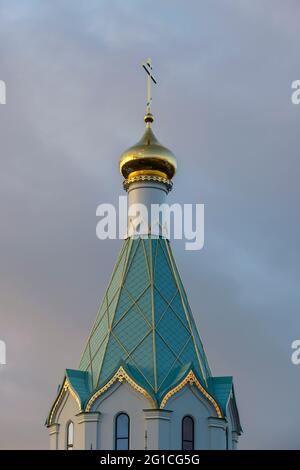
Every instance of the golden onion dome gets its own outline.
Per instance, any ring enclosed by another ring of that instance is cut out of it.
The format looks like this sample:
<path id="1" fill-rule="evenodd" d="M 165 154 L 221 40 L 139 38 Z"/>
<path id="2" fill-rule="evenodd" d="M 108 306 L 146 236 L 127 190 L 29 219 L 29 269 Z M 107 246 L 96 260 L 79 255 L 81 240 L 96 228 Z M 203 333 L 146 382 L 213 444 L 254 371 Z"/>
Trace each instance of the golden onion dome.
<path id="1" fill-rule="evenodd" d="M 151 128 L 151 124 L 154 120 L 151 113 L 147 113 L 144 118 L 146 124 L 146 128 L 144 134 L 138 143 L 126 150 L 122 155 L 120 161 L 120 171 L 124 178 L 126 179 L 141 175 L 158 176 L 171 180 L 176 172 L 177 164 L 175 155 L 167 148 L 160 144 L 156 138 Z"/>

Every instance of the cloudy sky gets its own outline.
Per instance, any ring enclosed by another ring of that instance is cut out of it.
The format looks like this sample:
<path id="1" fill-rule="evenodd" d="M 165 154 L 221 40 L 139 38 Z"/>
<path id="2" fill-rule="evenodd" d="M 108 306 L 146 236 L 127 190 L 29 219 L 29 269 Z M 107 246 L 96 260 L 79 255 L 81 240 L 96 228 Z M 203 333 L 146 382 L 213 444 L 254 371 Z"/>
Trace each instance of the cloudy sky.
<path id="1" fill-rule="evenodd" d="M 101 202 L 116 202 L 123 191 L 117 163 L 121 152 L 141 137 L 145 99 L 145 79 L 140 63 L 147 57 L 152 57 L 158 81 L 153 100 L 156 136 L 177 154 L 179 169 L 169 201 L 205 203 L 205 248 L 198 252 L 186 252 L 182 241 L 173 242 L 173 248 L 214 375 L 233 375 L 244 433 L 240 448 L 300 448 L 300 367 L 291 364 L 291 342 L 300 338 L 299 293 L 300 260 L 299 187 L 300 168 L 299 141 L 300 106 L 291 104 L 291 82 L 300 78 L 299 49 L 300 3 L 296 0 L 244 0 L 158 1 L 0 0 L 0 78 L 7 84 L 7 104 L 0 107 L 0 338 L 7 343 L 7 366 L 0 366 L 0 448 L 48 448 L 48 437 L 44 421 L 66 367 L 75 369 L 120 248 L 120 241 L 98 241 L 95 234 L 97 205 Z"/>

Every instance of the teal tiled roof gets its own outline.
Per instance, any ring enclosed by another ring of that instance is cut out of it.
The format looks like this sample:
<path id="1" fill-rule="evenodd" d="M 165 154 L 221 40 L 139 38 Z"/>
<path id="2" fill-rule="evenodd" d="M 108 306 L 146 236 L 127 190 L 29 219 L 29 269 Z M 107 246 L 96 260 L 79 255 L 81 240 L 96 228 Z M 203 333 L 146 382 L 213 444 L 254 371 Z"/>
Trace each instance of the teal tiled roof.
<path id="1" fill-rule="evenodd" d="M 89 374 L 91 392 L 103 387 L 122 365 L 139 385 L 146 389 L 156 402 L 160 402 L 162 396 L 178 381 L 178 377 L 184 376 L 188 367 L 192 369 L 204 387 L 208 389 L 208 380 L 211 374 L 206 357 L 176 265 L 168 241 L 161 238 L 137 238 L 125 240 L 108 287 L 98 313 L 80 362 L 79 369 Z"/>
<path id="2" fill-rule="evenodd" d="M 90 395 L 90 377 L 88 372 L 82 372 L 84 371 L 70 369 L 66 369 L 66 378 L 73 389 L 76 393 L 80 401 L 81 406 L 83 409 L 86 402 Z"/>
<path id="3" fill-rule="evenodd" d="M 223 414 L 226 415 L 226 410 L 227 406 L 233 387 L 233 378 L 230 376 L 226 377 L 210 377 L 208 380 L 210 393 L 215 397 L 221 407 Z"/>

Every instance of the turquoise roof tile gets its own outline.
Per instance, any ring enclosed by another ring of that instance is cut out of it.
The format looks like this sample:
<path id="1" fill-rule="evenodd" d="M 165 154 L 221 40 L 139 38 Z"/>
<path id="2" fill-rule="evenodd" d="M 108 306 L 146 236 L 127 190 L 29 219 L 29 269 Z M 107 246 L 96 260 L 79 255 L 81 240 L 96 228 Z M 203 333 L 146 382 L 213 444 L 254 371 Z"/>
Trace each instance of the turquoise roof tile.
<path id="1" fill-rule="evenodd" d="M 229 399 L 232 393 L 238 424 L 239 420 L 231 377 L 212 377 L 206 356 L 176 264 L 168 240 L 157 238 L 138 238 L 125 240 L 82 356 L 78 370 L 66 369 L 66 378 L 80 400 L 81 409 L 84 409 L 91 396 L 108 382 L 122 366 L 128 375 L 151 396 L 156 406 L 159 407 L 166 393 L 176 386 L 192 371 L 201 384 L 216 399 L 225 417 Z M 50 424 L 51 412 L 47 420 Z"/>
<path id="2" fill-rule="evenodd" d="M 159 403 L 163 394 L 186 370 L 188 365 L 192 368 L 200 382 L 207 388 L 211 374 L 205 354 L 172 253 L 169 241 L 161 238 L 137 238 L 125 240 L 119 256 L 112 276 L 80 362 L 79 370 L 90 374 L 91 393 L 106 384 L 122 364 L 138 384 L 147 389 L 155 401 Z"/>
<path id="3" fill-rule="evenodd" d="M 71 386 L 76 393 L 80 401 L 82 409 L 86 402 L 89 397 L 91 392 L 90 375 L 85 371 L 76 370 L 70 369 L 66 369 L 66 377 Z"/>
<path id="4" fill-rule="evenodd" d="M 223 414 L 226 415 L 226 410 L 227 406 L 233 387 L 233 378 L 230 376 L 226 376 L 224 377 L 211 377 L 208 379 L 209 389 L 212 395 L 216 398 L 218 402 L 221 407 Z"/>

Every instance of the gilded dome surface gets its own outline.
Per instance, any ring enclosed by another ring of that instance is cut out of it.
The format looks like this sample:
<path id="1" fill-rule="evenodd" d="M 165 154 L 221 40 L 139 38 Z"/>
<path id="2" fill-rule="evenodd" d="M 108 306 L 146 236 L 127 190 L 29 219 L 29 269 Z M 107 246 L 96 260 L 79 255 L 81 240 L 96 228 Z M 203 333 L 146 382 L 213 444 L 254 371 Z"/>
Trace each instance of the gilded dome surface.
<path id="1" fill-rule="evenodd" d="M 145 114 L 146 129 L 142 137 L 136 144 L 125 151 L 122 155 L 120 161 L 120 171 L 126 180 L 131 174 L 131 176 L 139 174 L 150 175 L 156 175 L 165 177 L 171 180 L 176 172 L 177 166 L 176 157 L 170 150 L 159 143 L 152 130 L 151 125 L 153 118 L 151 114 Z"/>

